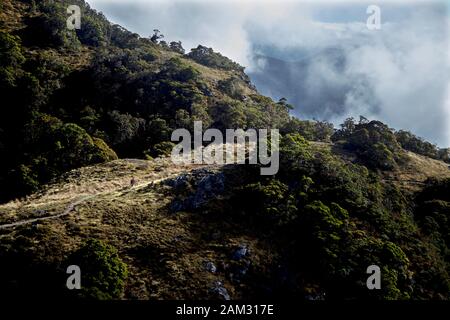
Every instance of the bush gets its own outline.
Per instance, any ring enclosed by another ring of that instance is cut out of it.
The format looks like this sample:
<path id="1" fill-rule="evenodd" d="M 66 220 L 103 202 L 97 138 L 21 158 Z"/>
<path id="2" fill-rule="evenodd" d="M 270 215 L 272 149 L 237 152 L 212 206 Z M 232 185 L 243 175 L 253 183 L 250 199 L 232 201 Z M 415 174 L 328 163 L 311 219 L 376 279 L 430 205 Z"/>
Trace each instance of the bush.
<path id="1" fill-rule="evenodd" d="M 116 249 L 110 245 L 106 244 L 99 240 L 94 239 L 90 239 L 80 248 L 69 257 L 69 261 L 70 265 L 76 265 L 80 267 L 81 271 L 81 296 L 87 298 L 105 300 L 116 299 L 120 298 L 124 287 L 124 283 L 127 277 L 128 273 L 126 264 L 120 258 Z"/>
<path id="2" fill-rule="evenodd" d="M 24 157 L 25 165 L 31 171 L 27 176 L 33 177 L 33 181 L 37 181 L 41 184 L 47 182 L 58 175 L 69 170 L 96 163 L 106 162 L 117 158 L 115 152 L 109 148 L 105 142 L 97 138 L 92 139 L 90 135 L 83 129 L 75 124 L 64 124 L 59 119 L 43 114 L 37 114 L 34 119 L 26 125 L 27 134 L 26 139 L 26 146 L 29 151 Z"/>
<path id="3" fill-rule="evenodd" d="M 309 150 L 309 144 L 304 137 L 297 133 L 289 134 L 282 137 L 280 144 L 280 167 L 281 171 L 280 174 L 287 177 L 294 175 L 300 175 L 306 171 L 308 171 L 311 165 L 311 162 L 313 157 Z"/>
<path id="4" fill-rule="evenodd" d="M 63 3 L 50 1 L 42 1 L 39 5 L 39 14 L 34 16 L 28 16 L 25 20 L 27 27 L 21 31 L 20 35 L 26 45 L 30 46 L 49 47 L 56 48 L 60 47 L 73 48 L 71 49 L 77 48 L 80 44 L 75 31 L 67 29 L 67 24 L 66 7 Z"/>
<path id="5" fill-rule="evenodd" d="M 270 226 L 270 228 L 285 226 L 293 221 L 296 216 L 296 211 L 295 198 L 290 193 L 288 186 L 277 180 L 273 179 L 265 183 L 260 182 L 244 186 L 241 190 L 239 190 L 235 199 L 236 204 L 242 204 L 238 210 L 242 210 L 242 218 L 262 226 Z"/>
<path id="6" fill-rule="evenodd" d="M 178 58 L 172 58 L 165 64 L 162 71 L 162 75 L 166 76 L 174 80 L 182 82 L 193 81 L 198 79 L 200 72 L 193 67 L 187 64 Z"/>
<path id="7" fill-rule="evenodd" d="M 450 179 L 444 179 L 442 180 L 429 180 L 426 188 L 417 195 L 416 200 L 418 204 L 415 210 L 414 215 L 415 219 L 418 223 L 424 233 L 428 235 L 431 239 L 436 248 L 438 248 L 447 263 L 447 267 L 450 271 Z"/>
<path id="8" fill-rule="evenodd" d="M 117 154 L 101 139 L 100 138 L 92 137 L 95 147 L 96 151 L 93 156 L 93 161 L 97 163 L 108 162 L 108 161 L 117 160 L 118 158 Z"/>
<path id="9" fill-rule="evenodd" d="M 438 154 L 439 150 L 436 146 L 416 136 L 410 132 L 401 130 L 395 133 L 396 138 L 399 143 L 404 149 L 426 156 L 436 159 L 438 158 Z"/>
<path id="10" fill-rule="evenodd" d="M 138 46 L 139 42 L 139 35 L 135 33 L 133 33 L 127 30 L 119 25 L 112 25 L 109 30 L 110 34 L 111 42 L 112 44 L 121 48 L 135 48 Z"/>
<path id="11" fill-rule="evenodd" d="M 156 157 L 168 156 L 171 154 L 173 147 L 174 149 L 175 144 L 171 142 L 166 141 L 157 144 L 152 147 L 152 152 L 151 154 Z"/>
<path id="12" fill-rule="evenodd" d="M 292 117 L 280 130 L 281 134 L 297 133 L 301 134 L 304 138 L 310 141 L 318 141 L 329 142 L 334 132 L 334 128 L 332 124 L 325 121 L 303 121 L 299 119 Z"/>
<path id="13" fill-rule="evenodd" d="M 225 102 L 221 102 L 217 104 L 213 107 L 211 111 L 212 117 L 215 121 L 212 126 L 221 130 L 232 129 L 236 129 L 240 128 L 247 129 L 247 118 L 245 114 L 245 106 L 243 103 L 236 101 L 229 101 Z"/>
<path id="14" fill-rule="evenodd" d="M 49 159 L 62 171 L 66 171 L 75 168 L 84 166 L 95 162 L 94 160 L 97 155 L 96 151 L 101 152 L 94 143 L 91 137 L 82 128 L 75 124 L 65 124 L 53 131 L 54 137 L 52 145 L 53 149 L 49 150 Z"/>
<path id="15" fill-rule="evenodd" d="M 20 43 L 20 38 L 11 35 L 3 31 L 0 31 L 0 88 L 5 87 L 11 87 L 15 86 L 16 78 L 18 75 L 18 71 L 20 67 L 25 61 L 22 51 Z"/>
<path id="16" fill-rule="evenodd" d="M 9 186 L 9 191 L 14 190 L 18 196 L 27 195 L 25 194 L 30 194 L 38 190 L 39 185 L 38 178 L 37 174 L 29 167 L 24 165 L 20 165 L 17 169 L 12 170 L 9 175 L 8 180 L 12 182 Z"/>
<path id="17" fill-rule="evenodd" d="M 379 121 L 362 121 L 358 124 L 355 124 L 352 119 L 347 119 L 338 131 L 332 137 L 332 141 L 344 141 L 345 148 L 354 152 L 358 155 L 365 165 L 373 169 L 389 170 L 394 169 L 399 162 L 403 161 L 404 157 L 404 153 L 400 146 L 392 129 Z"/>
<path id="18" fill-rule="evenodd" d="M 219 53 L 214 52 L 212 48 L 208 48 L 204 46 L 200 45 L 196 48 L 192 49 L 190 53 L 187 56 L 197 62 L 206 66 L 227 70 L 233 70 L 243 72 L 245 68 L 241 66 L 228 58 L 223 56 Z"/>
<path id="19" fill-rule="evenodd" d="M 242 99 L 243 95 L 243 90 L 241 85 L 241 81 L 237 78 L 236 77 L 232 77 L 227 79 L 219 81 L 218 84 L 219 89 L 224 92 L 229 96 L 234 99 Z"/>
<path id="20" fill-rule="evenodd" d="M 185 51 L 182 45 L 181 41 L 175 42 L 174 40 L 172 43 L 171 41 L 169 48 L 173 51 L 184 55 L 185 53 Z"/>
<path id="21" fill-rule="evenodd" d="M 107 27 L 104 22 L 100 21 L 98 18 L 88 15 L 84 15 L 82 22 L 82 28 L 79 30 L 77 30 L 77 34 L 78 38 L 82 44 L 93 46 L 98 46 L 106 44 L 107 39 L 106 38 Z"/>
<path id="22" fill-rule="evenodd" d="M 396 162 L 393 154 L 383 143 L 377 143 L 373 145 L 368 149 L 361 153 L 361 155 L 365 159 L 365 163 L 369 166 L 375 168 L 379 168 L 383 170 L 393 170 L 396 166 Z"/>

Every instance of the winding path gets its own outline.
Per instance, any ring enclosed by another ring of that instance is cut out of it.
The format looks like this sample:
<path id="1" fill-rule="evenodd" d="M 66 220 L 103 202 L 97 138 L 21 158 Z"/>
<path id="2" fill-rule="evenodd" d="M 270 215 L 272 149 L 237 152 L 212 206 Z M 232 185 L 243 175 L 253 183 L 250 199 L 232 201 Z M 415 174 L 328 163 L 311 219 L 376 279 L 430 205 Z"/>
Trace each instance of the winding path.
<path id="1" fill-rule="evenodd" d="M 47 220 L 51 220 L 63 217 L 68 215 L 74 210 L 76 206 L 82 203 L 98 196 L 119 191 L 119 187 L 118 189 L 110 190 L 91 195 L 85 196 L 77 200 L 72 202 L 66 207 L 65 211 L 59 214 L 50 216 L 23 220 L 12 223 L 0 225 L 0 230 L 33 223 Z M 129 188 L 126 190 L 137 190 L 148 186 L 157 184 L 166 180 L 171 179 L 183 173 L 180 172 L 175 173 L 177 174 L 170 175 L 164 178 L 153 180 L 149 182 L 143 183 Z"/>
<path id="2" fill-rule="evenodd" d="M 88 200 L 96 196 L 97 195 L 90 195 L 92 196 L 87 196 L 80 199 L 69 204 L 63 213 L 62 213 L 55 215 L 44 217 L 29 219 L 16 222 L 2 225 L 0 225 L 0 230 L 14 227 L 33 223 L 37 222 L 42 221 L 60 218 L 61 217 L 69 215 L 74 209 L 75 207 L 83 202 Z"/>

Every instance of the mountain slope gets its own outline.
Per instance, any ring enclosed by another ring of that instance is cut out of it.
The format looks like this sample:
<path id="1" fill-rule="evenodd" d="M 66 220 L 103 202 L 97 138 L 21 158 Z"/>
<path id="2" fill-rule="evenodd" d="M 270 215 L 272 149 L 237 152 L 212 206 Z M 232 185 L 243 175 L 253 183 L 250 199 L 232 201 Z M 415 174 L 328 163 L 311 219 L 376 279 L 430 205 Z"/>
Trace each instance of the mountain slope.
<path id="1" fill-rule="evenodd" d="M 205 128 L 211 126 L 221 129 L 243 127 L 276 127 L 290 120 L 286 106 L 259 95 L 240 66 L 210 49 L 200 46 L 185 54 L 163 43 L 154 42 L 108 22 L 104 16 L 92 9 L 83 1 L 8 1 L 2 4 L 0 47 L 3 56 L 0 75 L 0 88 L 8 104 L 2 111 L 0 122 L 0 150 L 11 157 L 2 160 L 0 174 L 2 202 L 31 193 L 50 180 L 67 171 L 82 166 L 114 159 L 116 154 L 120 157 L 144 158 L 158 156 L 170 140 L 170 133 L 177 128 L 193 128 L 193 121 L 202 121 Z M 68 4 L 77 4 L 82 8 L 83 28 L 77 31 L 68 31 L 66 25 Z"/>
<path id="2" fill-rule="evenodd" d="M 204 299 L 245 298 L 292 290 L 279 284 L 281 274 L 294 272 L 278 270 L 284 259 L 283 240 L 273 233 L 278 227 L 271 225 L 272 231 L 268 231 L 266 226 L 247 222 L 245 218 L 235 211 L 239 206 L 225 204 L 235 202 L 241 186 L 253 179 L 246 166 L 174 166 L 168 157 L 149 161 L 128 159 L 74 170 L 35 194 L 22 201 L 16 201 L 0 206 L 0 241 L 3 258 L 8 262 L 3 268 L 16 264 L 17 254 L 23 258 L 32 257 L 34 262 L 8 273 L 8 277 L 17 278 L 19 287 L 26 286 L 18 275 L 25 271 L 42 274 L 42 268 L 51 275 L 45 294 L 49 296 L 64 294 L 70 296 L 67 292 L 58 289 L 52 283 L 63 276 L 70 253 L 75 251 L 84 240 L 94 238 L 107 242 L 117 248 L 120 256 L 128 267 L 129 275 L 125 283 L 123 299 Z M 413 162 L 404 172 L 400 169 L 392 179 L 383 183 L 392 183 L 407 187 L 408 194 L 418 187 L 402 178 L 412 166 L 417 170 L 417 178 L 430 173 L 422 164 L 428 164 L 443 167 L 442 163 L 416 155 L 411 156 L 420 158 L 420 162 Z M 308 289 L 303 292 L 311 298 L 319 298 L 323 292 L 319 285 L 313 282 L 304 284 Z M 312 144 L 310 151 L 325 155 L 330 145 Z M 243 247 L 247 253 L 243 257 L 237 258 Z M 130 186 L 131 179 L 136 179 L 136 185 Z M 350 161 L 344 154 L 343 164 Z M 435 173 L 445 174 L 443 170 Z M 292 277 L 286 274 L 281 277 Z M 261 233 L 260 228 L 267 231 Z"/>
<path id="3" fill-rule="evenodd" d="M 111 23 L 83 1 L 5 1 L 1 2 L 0 27 L 0 92 L 7 102 L 0 112 L 0 153 L 9 156 L 1 158 L 0 171 L 0 250 L 0 295 L 102 299 L 220 299 L 291 298 L 299 299 L 449 299 L 450 285 L 449 247 L 450 169 L 441 159 L 448 161 L 448 150 L 441 150 L 407 132 L 396 132 L 379 121 L 347 119 L 338 129 L 326 122 L 301 120 L 289 116 L 290 106 L 284 98 L 277 102 L 258 94 L 242 67 L 211 49 L 200 46 L 185 54 L 179 43 L 168 43 L 141 37 Z M 261 176 L 259 165 L 199 166 L 175 166 L 167 156 L 172 149 L 171 133 L 178 128 L 192 129 L 194 121 L 202 121 L 204 128 L 216 128 L 223 131 L 229 128 L 279 128 L 281 135 L 279 172 L 272 177 Z M 66 30 L 66 9 L 69 4 L 80 4 L 83 15 L 83 29 L 76 31 Z M 80 265 L 83 275 L 82 290 L 71 291 L 66 289 L 67 266 Z M 367 266 L 378 264 L 382 273 L 382 290 L 367 290 Z"/>
<path id="4" fill-rule="evenodd" d="M 212 244 L 203 243 L 197 239 L 196 229 L 201 221 L 187 214 L 173 215 L 166 211 L 172 197 L 167 184 L 176 177 L 192 174 L 200 170 L 207 170 L 211 174 L 218 169 L 203 166 L 189 167 L 174 167 L 168 159 L 158 159 L 154 161 L 121 160 L 98 166 L 80 169 L 70 173 L 57 184 L 49 186 L 46 190 L 22 203 L 11 203 L 1 207 L 2 224 L 0 227 L 1 241 L 4 245 L 32 230 L 35 235 L 36 246 L 28 247 L 37 254 L 41 250 L 53 250 L 54 245 L 58 247 L 58 252 L 71 252 L 81 240 L 91 237 L 104 240 L 120 249 L 122 257 L 129 267 L 130 274 L 126 290 L 126 297 L 143 299 L 154 298 L 177 298 L 200 297 L 207 292 L 207 286 L 213 284 L 215 276 L 205 270 L 205 259 L 212 259 L 217 253 L 211 251 Z M 28 222 L 31 217 L 54 217 L 66 208 L 73 208 L 66 215 L 16 226 L 11 225 L 4 227 L 5 222 L 11 223 L 16 220 Z M 233 241 L 239 244 L 240 238 L 229 239 L 229 244 L 220 245 L 225 249 L 232 248 Z M 130 187 L 129 182 L 133 177 L 138 181 L 136 186 Z M 148 259 L 143 267 L 144 262 L 139 259 Z M 144 251 L 150 256 L 145 258 Z"/>

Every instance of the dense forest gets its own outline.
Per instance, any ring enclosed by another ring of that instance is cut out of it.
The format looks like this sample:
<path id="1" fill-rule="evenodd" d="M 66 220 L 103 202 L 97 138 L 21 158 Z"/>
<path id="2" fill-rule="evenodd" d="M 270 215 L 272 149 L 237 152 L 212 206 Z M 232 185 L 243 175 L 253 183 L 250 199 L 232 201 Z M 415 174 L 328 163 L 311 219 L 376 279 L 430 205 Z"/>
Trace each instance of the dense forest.
<path id="1" fill-rule="evenodd" d="M 0 199 L 3 204 L 16 199 L 25 199 L 65 176 L 71 170 L 127 158 L 150 160 L 167 155 L 172 150 L 171 133 L 176 128 L 192 129 L 194 121 L 202 121 L 204 128 L 278 128 L 282 136 L 280 148 L 280 171 L 275 176 L 262 177 L 253 165 L 224 171 L 227 182 L 219 196 L 213 196 L 200 205 L 179 205 L 177 210 L 201 214 L 213 212 L 211 220 L 220 221 L 250 235 L 261 235 L 274 246 L 277 255 L 267 266 L 244 259 L 231 259 L 230 265 L 221 269 L 230 291 L 243 298 L 266 297 L 300 297 L 306 299 L 450 299 L 450 176 L 429 177 L 413 188 L 404 188 L 400 175 L 411 161 L 411 154 L 421 155 L 423 159 L 450 163 L 450 149 L 441 149 L 407 131 L 397 131 L 376 120 L 350 118 L 338 127 L 326 121 L 301 120 L 289 114 L 293 108 L 284 98 L 279 101 L 260 95 L 241 66 L 211 49 L 200 45 L 187 53 L 179 41 L 165 42 L 157 30 L 147 37 L 142 37 L 110 22 L 82 0 L 59 1 L 3 0 L 0 4 L 0 92 L 3 99 L 0 120 Z M 91 275 L 80 295 L 102 299 L 129 298 L 127 276 L 136 268 L 126 265 L 123 251 L 107 243 L 108 239 L 90 239 L 58 257 L 36 255 L 27 247 L 37 235 L 25 231 L 16 238 L 0 239 L 0 288 L 9 292 L 19 292 L 34 279 L 17 280 L 21 274 L 41 271 L 64 276 L 63 264 L 69 261 L 78 261 Z M 382 267 L 383 289 L 371 291 L 365 287 L 366 267 L 374 264 Z M 67 30 L 67 6 L 74 4 L 81 6 L 83 27 L 78 30 Z M 176 198 L 193 190 L 194 184 L 174 187 Z M 47 284 L 51 295 L 57 296 L 62 289 L 56 284 Z M 207 298 L 186 292 L 178 296 L 162 295 L 158 297 Z"/>

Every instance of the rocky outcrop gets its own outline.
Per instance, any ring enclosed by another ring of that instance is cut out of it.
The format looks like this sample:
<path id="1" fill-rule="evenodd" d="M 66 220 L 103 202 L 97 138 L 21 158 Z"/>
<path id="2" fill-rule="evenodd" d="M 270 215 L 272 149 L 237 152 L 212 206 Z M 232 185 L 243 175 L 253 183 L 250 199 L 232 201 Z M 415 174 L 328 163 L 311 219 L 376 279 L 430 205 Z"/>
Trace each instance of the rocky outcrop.
<path id="1" fill-rule="evenodd" d="M 189 174 L 184 174 L 167 181 L 167 184 L 173 188 L 177 195 L 170 207 L 172 212 L 189 211 L 199 209 L 211 200 L 223 194 L 225 187 L 225 176 L 222 172 L 209 169 L 200 169 L 194 171 Z"/>

